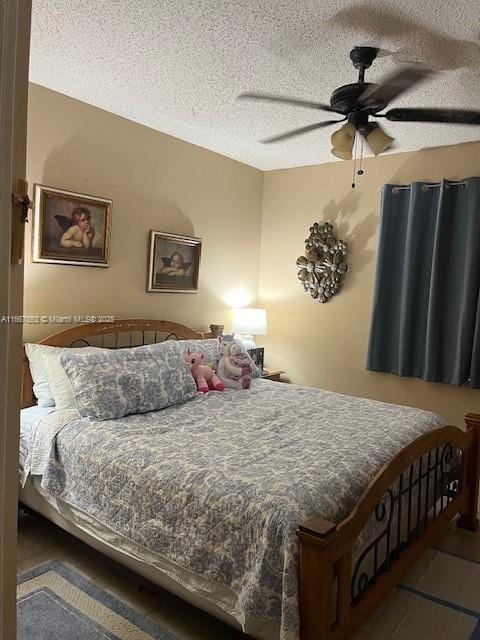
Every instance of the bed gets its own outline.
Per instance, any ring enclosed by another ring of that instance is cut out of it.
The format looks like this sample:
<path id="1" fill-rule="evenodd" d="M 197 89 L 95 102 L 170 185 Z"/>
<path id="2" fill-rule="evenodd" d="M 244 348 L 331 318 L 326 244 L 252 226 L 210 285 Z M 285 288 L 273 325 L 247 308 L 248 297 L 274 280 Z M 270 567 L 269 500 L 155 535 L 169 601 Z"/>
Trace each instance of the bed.
<path id="1" fill-rule="evenodd" d="M 439 416 L 416 409 L 259 379 L 253 380 L 250 390 L 215 392 L 165 409 L 98 422 L 70 412 L 49 409 L 41 413 L 34 403 L 28 360 L 24 359 L 21 451 L 23 481 L 21 501 L 96 548 L 154 582 L 260 640 L 323 640 L 348 638 L 391 591 L 426 548 L 440 536 L 458 512 L 458 525 L 475 530 L 478 491 L 480 415 L 467 414 L 467 430 L 445 425 Z M 71 328 L 43 340 L 41 344 L 60 347 L 91 346 L 118 348 L 169 340 L 204 340 L 220 334 L 222 327 L 214 325 L 206 334 L 178 324 L 152 320 L 126 320 Z"/>

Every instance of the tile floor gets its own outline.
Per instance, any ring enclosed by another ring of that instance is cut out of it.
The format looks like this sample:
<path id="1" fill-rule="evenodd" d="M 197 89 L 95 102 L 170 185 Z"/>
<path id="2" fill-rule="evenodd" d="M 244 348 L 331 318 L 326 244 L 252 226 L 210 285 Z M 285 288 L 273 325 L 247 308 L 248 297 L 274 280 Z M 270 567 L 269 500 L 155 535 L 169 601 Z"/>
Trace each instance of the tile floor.
<path id="1" fill-rule="evenodd" d="M 457 530 L 453 523 L 436 549 L 428 550 L 396 591 L 355 636 L 356 640 L 480 640 L 480 534 Z M 19 523 L 18 572 L 22 573 L 51 559 L 66 563 L 97 585 L 110 592 L 144 615 L 151 618 L 181 640 L 247 640 L 247 636 L 238 632 L 163 590 L 154 593 L 140 589 L 140 579 L 39 516 L 21 513 Z"/>

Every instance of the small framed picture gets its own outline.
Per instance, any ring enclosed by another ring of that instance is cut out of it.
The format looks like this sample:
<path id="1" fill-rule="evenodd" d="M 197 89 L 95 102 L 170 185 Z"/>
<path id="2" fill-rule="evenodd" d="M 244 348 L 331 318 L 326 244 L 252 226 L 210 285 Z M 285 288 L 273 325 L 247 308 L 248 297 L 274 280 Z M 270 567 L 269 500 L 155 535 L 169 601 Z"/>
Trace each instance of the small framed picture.
<path id="1" fill-rule="evenodd" d="M 111 228 L 112 200 L 68 191 L 35 184 L 34 204 L 32 258 L 33 262 L 105 267 L 109 267 L 110 234 Z"/>
<path id="2" fill-rule="evenodd" d="M 198 292 L 198 282 L 202 240 L 199 238 L 166 233 L 151 230 L 149 240 L 149 253 L 147 287 L 147 292 L 173 292 L 194 293 Z"/>
<path id="3" fill-rule="evenodd" d="M 247 350 L 255 365 L 260 368 L 262 372 L 264 368 L 264 347 L 258 347 L 256 348 Z"/>

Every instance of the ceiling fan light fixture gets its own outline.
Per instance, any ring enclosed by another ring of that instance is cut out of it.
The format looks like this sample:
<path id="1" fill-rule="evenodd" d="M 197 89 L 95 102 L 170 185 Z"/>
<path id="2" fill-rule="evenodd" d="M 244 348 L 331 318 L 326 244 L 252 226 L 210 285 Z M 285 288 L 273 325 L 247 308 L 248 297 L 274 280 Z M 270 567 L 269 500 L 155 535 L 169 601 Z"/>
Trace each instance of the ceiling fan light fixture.
<path id="1" fill-rule="evenodd" d="M 341 127 L 331 135 L 331 142 L 334 149 L 342 150 L 346 151 L 352 149 L 354 142 L 356 129 L 353 123 L 347 122 Z"/>
<path id="2" fill-rule="evenodd" d="M 363 131 L 361 130 L 362 135 L 364 135 L 370 148 L 374 154 L 376 156 L 382 153 L 390 147 L 395 140 L 390 136 L 377 124 L 369 124 L 367 129 Z"/>
<path id="3" fill-rule="evenodd" d="M 356 129 L 355 125 L 353 123 L 347 122 L 339 129 L 332 134 L 331 138 L 332 150 L 331 149 L 332 154 L 338 158 L 346 160 L 351 159 L 355 139 Z"/>

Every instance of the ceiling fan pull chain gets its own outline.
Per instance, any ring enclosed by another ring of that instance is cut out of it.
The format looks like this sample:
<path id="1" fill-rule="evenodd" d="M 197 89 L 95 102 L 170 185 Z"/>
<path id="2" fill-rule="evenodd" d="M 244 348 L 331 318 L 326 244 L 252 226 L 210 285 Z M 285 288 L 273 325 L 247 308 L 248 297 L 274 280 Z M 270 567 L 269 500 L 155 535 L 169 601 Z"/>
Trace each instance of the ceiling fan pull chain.
<path id="1" fill-rule="evenodd" d="M 364 175 L 363 166 L 364 145 L 364 142 L 363 135 L 360 139 L 360 156 L 359 169 L 357 173 L 357 175 L 361 176 Z"/>
<path id="2" fill-rule="evenodd" d="M 351 187 L 353 188 L 357 187 L 355 182 L 356 178 L 356 171 L 357 151 L 357 133 L 355 133 L 355 137 L 353 155 L 353 172 L 352 183 Z"/>

